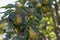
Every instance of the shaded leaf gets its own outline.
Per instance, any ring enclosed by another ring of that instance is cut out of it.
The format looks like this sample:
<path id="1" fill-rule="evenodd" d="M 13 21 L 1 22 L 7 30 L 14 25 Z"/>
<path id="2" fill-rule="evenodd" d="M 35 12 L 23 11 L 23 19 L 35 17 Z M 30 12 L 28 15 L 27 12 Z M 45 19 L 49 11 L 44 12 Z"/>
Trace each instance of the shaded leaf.
<path id="1" fill-rule="evenodd" d="M 15 7 L 16 6 L 12 4 L 9 4 L 0 8 L 6 8 L 4 9 L 11 8 Z"/>

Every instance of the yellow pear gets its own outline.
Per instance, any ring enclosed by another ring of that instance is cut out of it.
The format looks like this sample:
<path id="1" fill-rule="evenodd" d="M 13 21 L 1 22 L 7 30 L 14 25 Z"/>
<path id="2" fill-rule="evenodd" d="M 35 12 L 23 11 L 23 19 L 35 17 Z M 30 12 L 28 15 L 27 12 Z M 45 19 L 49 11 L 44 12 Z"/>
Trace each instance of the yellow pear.
<path id="1" fill-rule="evenodd" d="M 18 25 L 22 23 L 22 19 L 17 13 L 14 21 L 14 24 Z"/>
<path id="2" fill-rule="evenodd" d="M 29 30 L 30 37 L 29 35 L 30 39 L 32 39 L 32 40 L 36 38 L 36 34 L 34 30 L 32 29 Z"/>
<path id="3" fill-rule="evenodd" d="M 36 6 L 37 8 L 41 8 L 41 3 L 37 3 Z"/>

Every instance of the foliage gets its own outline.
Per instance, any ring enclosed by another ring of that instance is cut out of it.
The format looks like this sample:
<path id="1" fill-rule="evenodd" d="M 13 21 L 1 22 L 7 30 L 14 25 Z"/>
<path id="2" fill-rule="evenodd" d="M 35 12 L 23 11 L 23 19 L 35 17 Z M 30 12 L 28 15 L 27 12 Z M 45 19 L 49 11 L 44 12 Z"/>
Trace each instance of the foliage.
<path id="1" fill-rule="evenodd" d="M 6 23 L 8 24 L 4 25 L 8 27 L 0 26 L 1 30 L 2 28 L 7 31 L 2 32 L 4 33 L 7 33 L 6 37 L 8 38 L 4 38 L 8 40 L 12 38 L 12 40 L 30 40 L 28 39 L 33 40 L 48 40 L 46 39 L 51 40 L 59 40 L 58 36 L 59 38 L 60 36 L 57 35 L 57 29 L 59 31 L 58 34 L 60 34 L 60 31 L 58 26 L 60 25 L 60 22 L 59 24 L 60 20 L 59 22 L 58 20 L 60 19 L 59 16 L 60 18 L 60 15 L 59 15 L 57 20 L 56 19 L 57 15 L 56 13 L 56 17 L 53 12 L 55 12 L 50 10 L 57 10 L 56 7 L 54 9 L 50 6 L 54 4 L 51 3 L 55 0 L 19 0 L 14 3 L 16 4 L 9 4 L 5 6 L 4 6 L 0 8 L 5 8 L 6 10 L 7 11 L 3 12 L 4 14 L 2 18 L 1 19 L 3 20 L 0 20 L 0 25 L 4 24 L 2 23 Z M 1 31 L 3 31 L 2 29 Z M 57 11 L 56 12 L 57 14 Z M 7 29 L 6 30 L 6 28 L 7 28 Z"/>

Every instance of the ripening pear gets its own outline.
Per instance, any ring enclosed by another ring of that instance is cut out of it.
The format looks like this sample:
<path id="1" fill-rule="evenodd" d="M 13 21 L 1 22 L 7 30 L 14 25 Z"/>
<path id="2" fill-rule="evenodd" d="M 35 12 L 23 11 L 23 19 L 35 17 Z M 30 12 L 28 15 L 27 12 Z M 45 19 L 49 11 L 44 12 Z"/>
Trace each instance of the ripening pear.
<path id="1" fill-rule="evenodd" d="M 29 35 L 30 39 L 32 39 L 32 40 L 36 38 L 36 34 L 34 30 L 32 29 L 29 30 L 30 37 Z"/>
<path id="2" fill-rule="evenodd" d="M 22 22 L 22 17 L 19 16 L 19 14 L 16 14 L 14 21 L 14 24 L 17 25 L 21 24 Z"/>
<path id="3" fill-rule="evenodd" d="M 39 1 L 36 5 L 37 8 L 41 8 L 41 3 Z"/>

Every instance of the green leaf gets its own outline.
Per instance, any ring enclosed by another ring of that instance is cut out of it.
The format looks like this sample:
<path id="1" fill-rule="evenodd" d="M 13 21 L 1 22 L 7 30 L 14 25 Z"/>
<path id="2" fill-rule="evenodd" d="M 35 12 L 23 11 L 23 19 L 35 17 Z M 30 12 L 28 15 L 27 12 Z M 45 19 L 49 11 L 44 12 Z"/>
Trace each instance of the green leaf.
<path id="1" fill-rule="evenodd" d="M 4 12 L 2 13 L 4 13 L 3 18 L 10 14 L 10 13 L 14 10 L 10 9 Z"/>
<path id="2" fill-rule="evenodd" d="M 9 21 L 11 22 L 8 22 L 8 28 L 11 29 L 13 28 L 13 22 Z"/>
<path id="3" fill-rule="evenodd" d="M 5 9 L 9 8 L 12 8 L 16 6 L 12 4 L 8 4 L 8 5 L 1 7 L 0 8 L 7 8 Z"/>
<path id="4" fill-rule="evenodd" d="M 10 18 L 13 22 L 14 21 L 16 13 L 14 12 L 13 12 L 9 15 L 8 19 L 9 18 L 10 21 Z"/>
<path id="5" fill-rule="evenodd" d="M 27 40 L 29 39 L 29 33 L 26 29 L 23 34 L 24 38 L 22 39 Z"/>
<path id="6" fill-rule="evenodd" d="M 4 18 L 6 19 L 0 20 L 0 24 L 4 22 L 5 20 L 7 23 L 8 18 Z"/>

